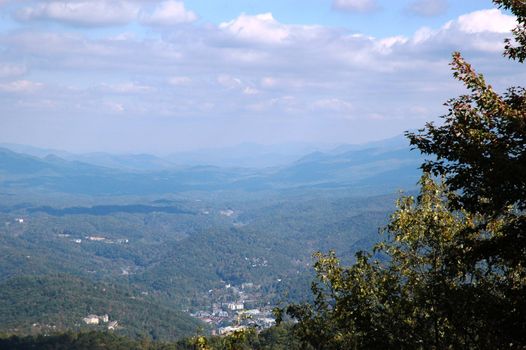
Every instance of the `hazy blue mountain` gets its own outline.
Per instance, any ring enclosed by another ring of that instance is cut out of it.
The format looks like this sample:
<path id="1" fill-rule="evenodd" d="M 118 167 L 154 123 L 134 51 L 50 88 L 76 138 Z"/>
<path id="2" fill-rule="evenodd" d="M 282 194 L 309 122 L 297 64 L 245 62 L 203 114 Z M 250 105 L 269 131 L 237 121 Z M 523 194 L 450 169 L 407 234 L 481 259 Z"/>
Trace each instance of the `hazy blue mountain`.
<path id="1" fill-rule="evenodd" d="M 340 154 L 351 151 L 357 151 L 367 149 L 379 149 L 377 150 L 386 149 L 409 149 L 409 140 L 403 135 L 398 135 L 393 137 L 370 142 L 362 144 L 346 144 L 340 145 L 328 151 L 329 153 L 336 154 Z"/>
<path id="2" fill-rule="evenodd" d="M 154 155 L 146 154 L 135 154 L 115 155 L 102 152 L 98 152 L 94 153 L 90 153 L 78 155 L 70 155 L 65 159 L 80 161 L 91 164 L 106 167 L 129 171 L 155 171 L 178 168 L 176 164 L 170 161 Z"/>
<path id="3" fill-rule="evenodd" d="M 41 148 L 15 144 L 0 144 L 0 147 L 6 148 L 12 151 L 42 158 L 49 155 L 54 155 L 67 160 L 78 161 L 95 165 L 129 171 L 156 171 L 203 165 L 226 167 L 260 168 L 282 166 L 292 162 L 311 152 L 321 149 L 328 149 L 332 147 L 303 143 L 296 143 L 272 145 L 263 145 L 251 143 L 244 143 L 233 146 L 173 153 L 166 156 L 160 156 L 148 154 L 112 154 L 104 152 L 96 152 L 80 154 L 76 154 L 59 150 Z"/>
<path id="4" fill-rule="evenodd" d="M 0 148 L 0 171 L 6 174 L 13 174 L 34 173 L 46 170 L 50 170 L 50 165 L 44 161 L 36 157 L 24 154 L 16 153 L 4 148 Z"/>
<path id="5" fill-rule="evenodd" d="M 45 148 L 41 148 L 33 146 L 17 144 L 9 143 L 0 143 L 0 148 L 8 149 L 14 152 L 21 153 L 41 158 L 50 155 L 55 155 L 65 159 L 72 155 L 71 153 L 61 150 Z"/>
<path id="6" fill-rule="evenodd" d="M 290 186 L 300 183 L 304 186 L 339 187 L 346 186 L 360 188 L 376 188 L 386 190 L 401 187 L 413 187 L 417 180 L 420 173 L 418 168 L 422 162 L 422 157 L 418 152 L 410 150 L 406 139 L 401 136 L 395 138 L 359 146 L 341 146 L 327 152 L 316 152 L 309 154 L 287 167 L 283 168 L 268 177 L 270 182 Z"/>
<path id="7" fill-rule="evenodd" d="M 39 158 L 10 151 L 6 149 L 0 149 L 0 183 L 4 190 L 14 191 L 18 189 L 28 190 L 33 189 L 70 193 L 93 195 L 137 195 L 177 192 L 199 190 L 204 191 L 221 189 L 227 187 L 229 183 L 240 177 L 245 176 L 246 171 L 241 169 L 228 169 L 206 166 L 191 167 L 177 170 L 140 173 L 113 169 L 75 161 L 69 161 L 50 154 L 43 158 Z"/>
<path id="8" fill-rule="evenodd" d="M 253 168 L 206 166 L 169 167 L 171 163 L 158 157 L 148 155 L 114 156 L 103 154 L 85 155 L 86 162 L 64 159 L 55 155 L 48 155 L 42 158 L 18 153 L 5 149 L 0 149 L 0 170 L 2 186 L 7 189 L 23 188 L 27 189 L 36 188 L 52 191 L 96 195 L 137 195 L 194 191 L 239 190 L 255 191 L 260 190 L 279 190 L 295 188 L 346 188 L 377 193 L 414 186 L 420 173 L 418 168 L 422 161 L 420 154 L 410 150 L 405 138 L 397 137 L 368 145 L 341 147 L 324 152 L 316 151 L 280 167 L 257 169 Z"/>
<path id="9" fill-rule="evenodd" d="M 176 164 L 187 165 L 200 165 L 205 164 L 223 167 L 234 167 L 259 168 L 283 166 L 292 162 L 300 158 L 306 154 L 322 148 L 328 148 L 328 146 L 322 146 L 304 143 L 296 143 L 272 145 L 263 145 L 251 143 L 244 143 L 235 146 L 211 149 L 205 149 L 193 151 L 176 153 L 170 155 L 164 158 Z"/>

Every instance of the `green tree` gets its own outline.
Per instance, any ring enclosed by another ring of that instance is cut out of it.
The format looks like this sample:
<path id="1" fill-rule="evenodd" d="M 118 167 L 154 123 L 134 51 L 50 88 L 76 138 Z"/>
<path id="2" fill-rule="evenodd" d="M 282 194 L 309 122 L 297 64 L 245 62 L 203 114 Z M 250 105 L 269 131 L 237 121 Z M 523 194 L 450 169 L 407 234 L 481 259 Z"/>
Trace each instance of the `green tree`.
<path id="1" fill-rule="evenodd" d="M 501 329 L 499 337 L 510 344 L 526 344 L 526 90 L 521 87 L 511 87 L 501 96 L 458 53 L 454 53 L 452 65 L 455 77 L 466 85 L 470 93 L 448 101 L 449 113 L 443 117 L 444 123 L 438 127 L 431 123 L 417 133 L 408 133 L 412 144 L 422 152 L 436 157 L 422 165 L 424 170 L 444 177 L 452 193 L 449 206 L 451 210 L 462 209 L 478 216 L 477 225 L 459 236 L 455 245 L 449 254 L 451 260 L 461 261 L 458 272 L 473 274 L 476 269 L 484 268 L 486 272 L 485 278 L 477 277 L 471 287 L 473 294 L 484 295 L 488 298 L 472 298 L 470 303 L 463 306 L 466 311 L 488 317 L 480 327 L 497 327 Z M 526 2 L 522 0 L 494 0 L 497 5 L 516 14 L 518 25 L 513 31 L 513 39 L 507 39 L 504 55 L 522 62 L 526 59 Z"/>
<path id="2" fill-rule="evenodd" d="M 510 88 L 501 96 L 457 53 L 453 53 L 452 74 L 467 87 L 469 93 L 448 101 L 449 112 L 440 127 L 430 123 L 417 133 L 407 133 L 412 145 L 432 158 L 422 165 L 424 171 L 419 198 L 402 197 L 386 229 L 387 238 L 375 248 L 377 260 L 365 252 L 358 253 L 356 264 L 343 268 L 333 252 L 327 255 L 317 254 L 315 267 L 318 280 L 312 288 L 315 298 L 314 305 L 291 305 L 286 312 L 299 321 L 295 327 L 297 335 L 309 346 L 316 349 L 361 349 L 378 348 L 421 349 L 523 349 L 526 345 L 526 91 L 519 87 Z M 513 31 L 513 39 L 506 40 L 505 56 L 523 62 L 526 58 L 526 2 L 522 0 L 494 0 L 495 5 L 510 11 L 517 16 L 518 25 Z M 433 176 L 441 177 L 443 181 L 435 182 Z"/>
<path id="3" fill-rule="evenodd" d="M 470 257 L 475 261 L 479 259 L 496 259 L 502 264 L 518 268 L 526 264 L 526 222 L 524 212 L 526 208 L 526 90 L 521 87 L 510 87 L 503 95 L 499 95 L 485 80 L 481 74 L 477 74 L 469 63 L 465 61 L 459 53 L 454 53 L 452 65 L 455 77 L 469 89 L 470 93 L 448 101 L 449 113 L 443 117 L 444 123 L 438 127 L 431 123 L 417 133 L 407 133 L 411 143 L 423 153 L 436 157 L 422 165 L 424 170 L 439 175 L 445 176 L 447 185 L 456 194 L 451 200 L 451 209 L 463 208 L 473 213 L 481 213 L 484 217 L 479 226 L 479 230 L 498 221 L 505 222 L 505 226 L 499 235 L 481 237 L 475 242 L 467 242 L 475 248 Z M 513 31 L 515 44 L 511 39 L 507 40 L 505 55 L 522 62 L 526 56 L 526 2 L 522 0 L 494 0 L 497 5 L 513 12 L 517 17 L 518 25 Z"/>
<path id="4" fill-rule="evenodd" d="M 421 181 L 421 192 L 418 198 L 403 197 L 397 202 L 398 209 L 392 216 L 391 221 L 386 230 L 386 240 L 375 247 L 376 253 L 385 257 L 383 263 L 366 252 L 358 253 L 356 263 L 349 267 L 342 267 L 333 251 L 327 255 L 317 254 L 315 267 L 318 278 L 312 289 L 315 296 L 314 305 L 293 305 L 286 311 L 300 321 L 296 328 L 297 334 L 310 346 L 316 349 L 354 349 L 385 348 L 439 349 L 464 347 L 475 342 L 465 334 L 467 330 L 460 318 L 465 316 L 456 311 L 456 293 L 473 277 L 461 274 L 451 274 L 451 264 L 447 253 L 456 242 L 456 238 L 468 228 L 473 228 L 477 219 L 462 211 L 453 212 L 448 209 L 448 192 L 445 185 L 436 183 L 426 174 Z M 457 325 L 462 325 L 462 330 L 457 329 Z"/>

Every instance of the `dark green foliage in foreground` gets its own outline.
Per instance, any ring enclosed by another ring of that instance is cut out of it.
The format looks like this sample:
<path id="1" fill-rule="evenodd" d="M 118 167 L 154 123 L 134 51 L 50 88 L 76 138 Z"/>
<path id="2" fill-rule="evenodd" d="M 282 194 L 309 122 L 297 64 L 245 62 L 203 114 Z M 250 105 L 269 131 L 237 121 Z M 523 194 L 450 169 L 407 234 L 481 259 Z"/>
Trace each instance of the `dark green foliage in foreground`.
<path id="1" fill-rule="evenodd" d="M 282 325 L 258 333 L 251 329 L 245 330 L 223 337 L 212 337 L 196 336 L 172 343 L 154 342 L 145 338 L 138 340 L 132 340 L 128 338 L 105 332 L 69 333 L 47 336 L 32 336 L 20 337 L 16 336 L 4 337 L 0 336 L 0 350 L 27 350 L 31 349 L 52 350 L 129 350 L 219 350 L 305 350 L 290 331 L 290 326 Z"/>
<path id="2" fill-rule="evenodd" d="M 83 279 L 66 275 L 32 277 L 34 276 L 12 278 L 0 284 L 0 312 L 1 316 L 0 331 L 12 334 L 43 334 L 69 330 L 103 330 L 107 328 L 107 324 L 93 325 L 86 325 L 81 319 L 91 314 L 100 315 L 108 314 L 111 321 L 118 321 L 120 327 L 115 330 L 117 334 L 135 337 L 170 340 L 192 335 L 199 326 L 199 322 L 187 315 L 160 305 L 153 300 L 135 291 L 125 287 L 93 282 Z"/>
<path id="3" fill-rule="evenodd" d="M 416 198 L 402 196 L 386 230 L 387 238 L 373 250 L 389 258 L 383 261 L 376 260 L 370 253 L 362 252 L 357 255 L 357 262 L 349 267 L 343 267 L 333 251 L 327 255 L 317 254 L 316 270 L 318 282 L 313 284 L 314 304 L 293 305 L 287 308 L 287 313 L 298 320 L 295 331 L 305 344 L 316 349 L 526 349 L 526 91 L 522 88 L 511 88 L 502 96 L 496 93 L 459 54 L 455 52 L 452 65 L 455 77 L 463 83 L 471 93 L 448 101 L 449 112 L 440 127 L 430 123 L 417 134 L 409 134 L 410 142 L 423 153 L 434 156 L 422 166 L 426 173 L 422 178 L 420 195 Z M 518 18 L 519 27 L 513 32 L 517 43 L 508 42 L 505 55 L 522 62 L 525 58 L 525 42 L 526 3 L 521 0 L 501 0 L 494 3 L 513 12 Z M 440 183 L 428 173 L 443 177 Z"/>
<path id="4" fill-rule="evenodd" d="M 77 334 L 71 333 L 50 336 L 22 337 L 13 336 L 8 338 L 0 339 L 0 350 L 23 350 L 30 349 L 53 350 L 101 350 L 103 349 L 124 350 L 154 349 L 149 347 L 143 347 L 141 343 L 111 334 L 105 333 L 89 332 L 91 333 L 81 333 Z"/>
<path id="5" fill-rule="evenodd" d="M 445 186 L 434 183 L 428 175 L 422 178 L 422 191 L 418 198 L 404 197 L 399 200 L 398 207 L 387 228 L 388 238 L 376 246 L 376 250 L 390 257 L 387 262 L 376 261 L 366 252 L 358 254 L 356 263 L 349 267 L 342 267 L 333 252 L 327 255 L 318 254 L 315 266 L 319 282 L 313 285 L 315 305 L 291 305 L 287 313 L 301 321 L 296 327 L 297 334 L 308 344 L 317 349 L 359 349 L 382 348 L 429 349 L 463 348 L 472 349 L 501 348 L 510 344 L 526 344 L 522 330 L 525 323 L 508 324 L 507 319 L 520 311 L 514 310 L 516 297 L 502 294 L 502 286 L 513 277 L 494 270 L 486 264 L 467 266 L 460 260 L 452 259 L 451 253 L 459 248 L 468 253 L 471 248 L 460 243 L 466 232 L 474 229 L 480 217 L 464 211 L 450 211 L 448 207 L 448 193 Z"/>
<path id="6" fill-rule="evenodd" d="M 253 329 L 248 329 L 235 332 L 227 336 L 217 337 L 211 337 L 207 338 L 202 336 L 198 336 L 190 338 L 183 342 L 179 342 L 179 346 L 186 350 L 194 349 L 207 350 L 307 350 L 293 334 L 289 325 L 282 325 L 273 327 L 258 333 Z"/>

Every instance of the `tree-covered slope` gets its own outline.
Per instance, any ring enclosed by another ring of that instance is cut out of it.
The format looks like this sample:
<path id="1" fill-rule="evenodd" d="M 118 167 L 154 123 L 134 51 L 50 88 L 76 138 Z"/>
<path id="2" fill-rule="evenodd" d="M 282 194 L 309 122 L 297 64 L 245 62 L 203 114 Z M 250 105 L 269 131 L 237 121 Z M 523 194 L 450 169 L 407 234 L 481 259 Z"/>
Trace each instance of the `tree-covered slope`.
<path id="1" fill-rule="evenodd" d="M 119 322 L 114 333 L 135 337 L 145 336 L 155 339 L 175 339 L 193 334 L 200 325 L 196 320 L 180 312 L 161 306 L 150 297 L 125 287 L 101 283 L 94 283 L 88 280 L 66 275 L 50 275 L 48 276 L 24 276 L 12 278 L 0 284 L 0 332 L 19 334 L 53 333 L 68 330 L 106 330 L 111 321 Z M 91 314 L 101 316 L 108 314 L 109 322 L 102 322 L 98 325 L 87 325 L 82 319 Z"/>

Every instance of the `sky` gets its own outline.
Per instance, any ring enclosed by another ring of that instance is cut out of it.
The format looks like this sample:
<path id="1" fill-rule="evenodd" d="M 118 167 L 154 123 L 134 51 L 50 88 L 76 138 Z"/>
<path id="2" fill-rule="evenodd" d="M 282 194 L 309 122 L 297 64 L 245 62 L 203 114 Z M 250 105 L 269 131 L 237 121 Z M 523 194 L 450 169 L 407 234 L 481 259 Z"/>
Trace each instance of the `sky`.
<path id="1" fill-rule="evenodd" d="M 240 143 L 277 144 L 304 143 L 323 145 L 345 143 L 361 143 L 386 138 L 420 127 L 446 113 L 445 101 L 464 92 L 462 85 L 453 79 L 449 65 L 452 52 L 458 50 L 500 92 L 511 85 L 524 85 L 526 74 L 523 66 L 502 57 L 503 41 L 515 25 L 514 17 L 494 7 L 490 0 L 83 0 L 0 0 L 0 143 L 16 143 L 76 152 L 147 153 L 165 154 L 196 149 L 232 146 Z"/>

